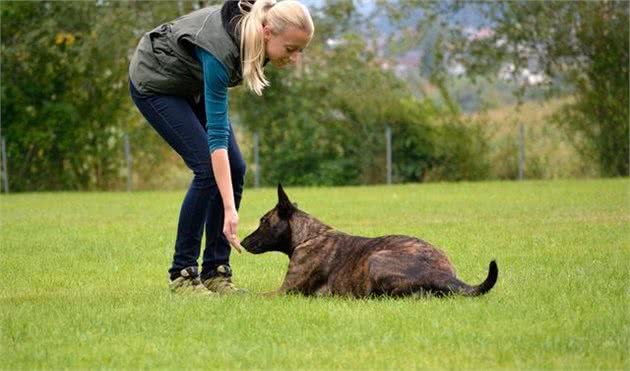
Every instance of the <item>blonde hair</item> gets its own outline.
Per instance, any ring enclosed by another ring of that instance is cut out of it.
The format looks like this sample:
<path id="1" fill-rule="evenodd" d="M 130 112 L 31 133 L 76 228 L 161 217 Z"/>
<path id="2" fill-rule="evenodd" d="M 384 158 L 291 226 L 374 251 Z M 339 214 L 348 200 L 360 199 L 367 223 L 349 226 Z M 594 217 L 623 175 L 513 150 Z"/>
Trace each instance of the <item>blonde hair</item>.
<path id="1" fill-rule="evenodd" d="M 308 33 L 311 38 L 315 29 L 308 9 L 302 4 L 295 0 L 285 0 L 277 3 L 273 0 L 256 0 L 252 5 L 251 0 L 239 0 L 239 8 L 243 15 L 240 21 L 240 32 L 241 38 L 240 42 L 241 62 L 244 81 L 249 89 L 258 95 L 262 95 L 262 91 L 269 83 L 264 74 L 263 67 L 265 56 L 265 42 L 263 32 L 263 26 L 268 24 L 274 34 L 282 33 L 287 26 L 293 26 Z"/>

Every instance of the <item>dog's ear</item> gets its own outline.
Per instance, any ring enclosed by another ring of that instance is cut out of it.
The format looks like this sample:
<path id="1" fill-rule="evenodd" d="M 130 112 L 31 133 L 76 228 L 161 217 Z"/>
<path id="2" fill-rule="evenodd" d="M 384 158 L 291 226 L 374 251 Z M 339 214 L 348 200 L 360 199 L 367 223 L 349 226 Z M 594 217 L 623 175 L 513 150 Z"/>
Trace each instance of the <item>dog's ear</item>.
<path id="1" fill-rule="evenodd" d="M 281 184 L 278 184 L 277 192 L 278 198 L 278 204 L 283 204 L 283 203 L 287 204 L 291 204 L 291 202 L 285 192 Z"/>
<path id="2" fill-rule="evenodd" d="M 278 196 L 278 202 L 277 209 L 278 207 L 279 216 L 284 219 L 289 219 L 293 213 L 297 209 L 291 202 L 280 184 L 278 184 L 278 190 L 277 188 Z"/>

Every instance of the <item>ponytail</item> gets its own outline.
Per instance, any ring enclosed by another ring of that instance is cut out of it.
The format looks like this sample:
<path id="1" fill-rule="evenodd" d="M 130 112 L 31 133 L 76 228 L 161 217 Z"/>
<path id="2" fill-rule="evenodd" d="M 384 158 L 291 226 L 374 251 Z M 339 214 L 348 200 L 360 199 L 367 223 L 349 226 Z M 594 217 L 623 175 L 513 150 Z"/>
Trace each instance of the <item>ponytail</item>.
<path id="1" fill-rule="evenodd" d="M 265 55 L 265 43 L 263 33 L 263 26 L 267 11 L 275 4 L 275 0 L 258 0 L 252 4 L 247 1 L 239 0 L 239 7 L 244 14 L 241 21 L 241 39 L 240 43 L 241 61 L 244 81 L 249 89 L 258 95 L 262 95 L 262 90 L 270 84 L 264 75 L 263 67 Z"/>
<path id="2" fill-rule="evenodd" d="M 292 0 L 282 1 L 276 5 L 276 0 L 238 0 L 239 9 L 243 15 L 240 21 L 240 49 L 243 79 L 249 89 L 258 95 L 262 95 L 262 90 L 270 84 L 264 74 L 263 68 L 265 57 L 265 43 L 263 30 L 264 24 L 269 24 L 275 34 L 281 33 L 289 24 L 307 32 L 312 36 L 314 28 L 308 9 L 298 1 Z"/>

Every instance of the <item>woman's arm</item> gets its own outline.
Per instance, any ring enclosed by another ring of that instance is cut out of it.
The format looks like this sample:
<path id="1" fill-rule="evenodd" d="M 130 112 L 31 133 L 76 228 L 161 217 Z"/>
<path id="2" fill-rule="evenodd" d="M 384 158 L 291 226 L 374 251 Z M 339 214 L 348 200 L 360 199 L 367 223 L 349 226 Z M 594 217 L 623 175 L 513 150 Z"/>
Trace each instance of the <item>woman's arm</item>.
<path id="1" fill-rule="evenodd" d="M 237 231 L 239 220 L 238 213 L 235 206 L 228 154 L 226 149 L 221 148 L 216 150 L 211 153 L 211 158 L 213 173 L 223 201 L 224 211 L 224 221 L 223 232 L 230 243 L 239 253 L 241 252 L 240 241 L 237 236 Z"/>
<path id="2" fill-rule="evenodd" d="M 239 220 L 234 198 L 227 146 L 230 133 L 229 124 L 227 117 L 228 101 L 227 89 L 229 79 L 225 67 L 213 56 L 202 48 L 197 48 L 197 54 L 202 65 L 204 78 L 204 94 L 207 123 L 208 142 L 212 169 L 223 202 L 224 212 L 224 220 L 223 233 L 234 248 L 240 253 L 240 242 L 237 236 L 237 231 Z"/>

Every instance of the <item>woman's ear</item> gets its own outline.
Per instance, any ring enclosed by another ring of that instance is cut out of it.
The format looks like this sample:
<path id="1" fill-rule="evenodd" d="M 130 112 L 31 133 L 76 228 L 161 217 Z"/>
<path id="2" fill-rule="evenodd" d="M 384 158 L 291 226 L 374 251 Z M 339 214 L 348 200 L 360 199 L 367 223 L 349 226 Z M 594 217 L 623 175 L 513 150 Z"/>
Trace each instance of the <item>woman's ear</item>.
<path id="1" fill-rule="evenodd" d="M 270 39 L 272 35 L 272 31 L 269 25 L 268 24 L 264 24 L 263 27 L 263 37 L 265 42 L 268 42 Z"/>

